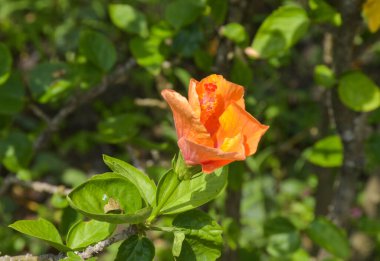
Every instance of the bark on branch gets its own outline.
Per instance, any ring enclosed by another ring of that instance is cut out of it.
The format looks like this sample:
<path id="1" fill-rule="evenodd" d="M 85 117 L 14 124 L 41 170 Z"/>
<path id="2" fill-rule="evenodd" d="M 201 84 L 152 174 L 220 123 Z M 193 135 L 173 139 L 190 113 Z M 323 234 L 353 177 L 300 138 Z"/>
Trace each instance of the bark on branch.
<path id="1" fill-rule="evenodd" d="M 365 114 L 355 112 L 346 107 L 340 100 L 336 87 L 332 92 L 331 98 L 336 126 L 343 143 L 343 163 L 335 194 L 332 203 L 330 213 L 330 217 L 337 225 L 345 227 L 349 218 L 350 209 L 355 198 L 357 180 L 359 173 L 363 170 L 364 162 L 364 151 L 363 144 L 364 138 Z M 352 68 L 354 42 L 354 38 L 359 28 L 361 21 L 361 9 L 363 2 L 362 0 L 339 0 L 337 4 L 338 9 L 342 16 L 343 24 L 333 34 L 333 70 L 338 77 Z"/>

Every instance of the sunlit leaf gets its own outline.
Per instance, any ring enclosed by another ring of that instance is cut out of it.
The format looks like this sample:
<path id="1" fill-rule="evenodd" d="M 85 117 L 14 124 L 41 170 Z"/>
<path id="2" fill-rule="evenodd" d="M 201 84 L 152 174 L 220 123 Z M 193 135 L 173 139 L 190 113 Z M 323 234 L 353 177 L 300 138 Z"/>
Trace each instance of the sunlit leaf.
<path id="1" fill-rule="evenodd" d="M 319 23 L 328 22 L 336 26 L 340 26 L 342 22 L 341 16 L 327 1 L 323 0 L 309 0 L 309 4 L 311 11 L 311 17 L 314 21 Z"/>
<path id="2" fill-rule="evenodd" d="M 247 34 L 244 27 L 241 24 L 237 23 L 230 23 L 222 27 L 221 32 L 221 34 L 232 41 L 233 41 L 236 43 L 241 43 L 245 41 L 247 37 Z"/>
<path id="3" fill-rule="evenodd" d="M 343 158 L 343 149 L 340 137 L 336 135 L 332 135 L 324 138 L 316 142 L 311 149 L 306 152 L 306 156 L 307 160 L 316 165 L 323 167 L 337 167 L 341 166 Z"/>
<path id="4" fill-rule="evenodd" d="M 146 19 L 144 14 L 135 9 L 133 6 L 126 4 L 109 4 L 109 10 L 110 18 L 114 25 L 123 30 L 130 33 L 136 33 L 145 38 L 148 34 L 148 28 Z"/>
<path id="5" fill-rule="evenodd" d="M 80 212 L 84 215 L 97 220 L 113 223 L 139 223 L 145 220 L 149 215 L 152 209 L 148 208 L 142 208 L 142 199 L 136 186 L 126 179 L 115 173 L 107 173 L 102 175 L 98 175 L 74 189 L 68 196 L 69 203 L 72 207 Z M 118 205 L 118 208 L 113 211 L 108 211 L 107 206 L 113 202 Z"/>
<path id="6" fill-rule="evenodd" d="M 156 192 L 156 186 L 154 182 L 145 174 L 141 171 L 129 164 L 121 160 L 105 155 L 103 155 L 103 160 L 111 170 L 123 176 L 135 185 L 138 190 L 139 190 L 140 194 L 148 204 L 153 206 Z"/>
<path id="7" fill-rule="evenodd" d="M 61 251 L 68 251 L 71 249 L 64 245 L 58 231 L 52 223 L 42 218 L 37 219 L 39 220 L 20 220 L 8 226 L 20 232 L 30 236 L 35 237 L 44 241 L 53 247 Z"/>
<path id="8" fill-rule="evenodd" d="M 193 210 L 179 214 L 174 218 L 173 223 L 174 229 L 180 231 L 186 236 L 182 243 L 181 252 L 177 260 L 216 260 L 220 255 L 223 244 L 222 233 L 222 229 L 219 224 L 204 212 L 197 210 Z"/>
<path id="9" fill-rule="evenodd" d="M 227 168 L 221 168 L 211 174 L 200 174 L 188 180 L 182 180 L 176 189 L 163 206 L 159 213 L 163 214 L 171 214 L 183 212 L 195 208 L 204 204 L 215 198 L 225 189 L 227 182 Z M 158 186 L 156 199 L 158 205 L 166 192 L 167 185 L 172 182 L 172 179 L 177 179 L 177 175 L 172 171 L 168 171 L 161 179 Z"/>
<path id="10" fill-rule="evenodd" d="M 82 221 L 77 223 L 72 227 L 70 229 L 67 236 L 66 243 L 67 241 L 67 246 L 74 250 L 82 249 L 92 244 L 103 240 L 112 234 L 116 227 L 116 225 L 105 222 L 100 222 L 95 220 L 91 220 L 86 222 Z"/>
<path id="11" fill-rule="evenodd" d="M 327 88 L 329 88 L 333 87 L 336 83 L 336 80 L 333 71 L 325 65 L 317 65 L 314 69 L 314 79 L 317 84 Z"/>
<path id="12" fill-rule="evenodd" d="M 346 106 L 355 111 L 361 111 L 365 112 L 374 110 L 380 106 L 380 90 L 378 86 L 367 76 L 361 72 L 357 71 L 344 74 L 339 80 L 338 92 L 341 100 Z"/>
<path id="13" fill-rule="evenodd" d="M 140 37 L 136 37 L 131 40 L 130 44 L 130 48 L 133 55 L 136 59 L 138 64 L 144 67 L 153 74 L 157 74 L 160 70 L 161 65 L 164 61 L 164 57 L 160 50 L 160 46 L 163 39 L 156 37 L 150 37 L 146 39 Z"/>
<path id="14" fill-rule="evenodd" d="M 267 58 L 280 55 L 296 43 L 306 32 L 309 25 L 309 19 L 304 9 L 300 7 L 292 5 L 287 6 L 283 6 L 274 11 L 271 15 L 268 16 L 260 27 L 254 38 L 252 48 L 258 53 L 260 57 Z"/>

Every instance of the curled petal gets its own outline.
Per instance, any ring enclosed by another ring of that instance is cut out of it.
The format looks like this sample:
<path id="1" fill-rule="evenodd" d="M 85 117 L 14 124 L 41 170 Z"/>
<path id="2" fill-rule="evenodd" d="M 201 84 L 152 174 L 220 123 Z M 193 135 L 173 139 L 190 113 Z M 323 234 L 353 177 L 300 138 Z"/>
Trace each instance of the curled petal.
<path id="1" fill-rule="evenodd" d="M 189 103 L 186 98 L 182 96 L 175 91 L 166 89 L 161 92 L 162 95 L 172 109 L 175 125 L 177 133 L 178 139 L 184 137 L 197 143 L 209 146 L 212 146 L 213 142 L 211 139 L 209 134 L 205 128 L 200 122 L 194 113 Z"/>
<path id="2" fill-rule="evenodd" d="M 192 165 L 198 165 L 198 164 L 202 165 L 202 170 L 208 173 L 212 172 L 215 169 L 236 160 L 241 160 L 245 159 L 245 156 L 239 153 L 235 152 L 225 152 L 219 149 L 205 146 L 194 142 L 184 137 L 178 140 L 178 145 L 187 164 Z M 220 160 L 220 164 L 212 164 L 212 163 Z M 218 165 L 218 167 L 213 168 L 210 166 L 215 166 Z M 221 162 L 225 164 L 220 165 Z"/>
<path id="3" fill-rule="evenodd" d="M 197 118 L 201 118 L 200 117 L 201 112 L 199 98 L 196 89 L 198 83 L 199 82 L 194 79 L 191 79 L 189 84 L 188 93 L 188 97 L 189 103 L 193 111 Z"/>

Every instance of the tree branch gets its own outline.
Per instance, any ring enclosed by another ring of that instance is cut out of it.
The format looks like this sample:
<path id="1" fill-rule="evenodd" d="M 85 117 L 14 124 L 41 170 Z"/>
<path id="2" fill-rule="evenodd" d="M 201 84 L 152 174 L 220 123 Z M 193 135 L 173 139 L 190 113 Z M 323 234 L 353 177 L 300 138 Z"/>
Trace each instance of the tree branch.
<path id="1" fill-rule="evenodd" d="M 111 74 L 105 77 L 102 81 L 102 83 L 86 92 L 82 93 L 83 94 L 77 96 L 73 95 L 66 104 L 50 121 L 47 127 L 37 138 L 34 145 L 35 151 L 38 151 L 49 139 L 51 134 L 59 129 L 59 127 L 62 123 L 68 116 L 74 112 L 82 105 L 94 99 L 107 90 L 109 86 L 116 83 L 120 81 L 120 78 L 124 78 L 128 75 L 125 74 L 135 65 L 135 61 L 132 58 L 123 65 L 118 68 Z"/>
<path id="2" fill-rule="evenodd" d="M 76 253 L 82 258 L 87 259 L 97 255 L 102 252 L 109 246 L 115 243 L 126 239 L 133 235 L 137 234 L 138 231 L 136 226 L 132 225 L 127 228 L 107 239 L 99 242 L 93 246 L 91 246 L 87 247 L 84 251 Z"/>
<path id="3" fill-rule="evenodd" d="M 10 186 L 16 184 L 25 187 L 29 188 L 37 192 L 53 194 L 58 193 L 64 195 L 68 195 L 71 190 L 62 185 L 58 186 L 43 182 L 33 181 L 35 182 L 25 181 L 21 180 L 12 175 L 4 179 L 2 186 L 0 189 L 0 196 L 6 193 L 6 192 Z"/>
<path id="4" fill-rule="evenodd" d="M 341 169 L 341 174 L 338 180 L 337 188 L 331 205 L 330 214 L 331 219 L 339 226 L 345 226 L 350 216 L 350 209 L 356 194 L 356 187 L 358 174 L 363 171 L 364 161 L 364 151 L 363 144 L 364 138 L 365 114 L 355 112 L 346 107 L 340 100 L 337 89 L 338 88 L 334 88 L 331 95 L 333 112 L 336 125 L 339 134 L 342 140 L 344 157 Z M 333 69 L 338 77 L 352 68 L 354 39 L 361 22 L 360 12 L 361 13 L 362 0 L 340 0 L 338 9 L 342 15 L 343 23 L 334 34 L 333 43 Z"/>

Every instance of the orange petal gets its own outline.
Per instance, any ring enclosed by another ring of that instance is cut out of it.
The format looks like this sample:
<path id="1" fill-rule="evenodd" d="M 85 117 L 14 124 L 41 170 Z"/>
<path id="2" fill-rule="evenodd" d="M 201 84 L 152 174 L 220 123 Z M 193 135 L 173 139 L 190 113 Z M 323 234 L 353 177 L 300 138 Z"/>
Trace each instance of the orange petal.
<path id="1" fill-rule="evenodd" d="M 240 133 L 237 134 L 237 135 L 230 137 L 225 137 L 220 147 L 221 150 L 227 152 L 236 152 L 242 155 L 245 155 L 245 151 L 243 135 Z"/>
<path id="2" fill-rule="evenodd" d="M 224 82 L 223 87 L 218 90 L 222 96 L 225 101 L 225 108 L 226 108 L 232 103 L 237 103 L 240 107 L 244 109 L 245 107 L 244 98 L 243 100 L 244 92 L 244 87 L 228 81 L 226 80 L 222 77 Z"/>
<path id="3" fill-rule="evenodd" d="M 235 152 L 225 152 L 219 149 L 205 146 L 194 142 L 184 137 L 178 140 L 178 145 L 187 164 L 192 165 L 199 165 L 197 164 L 208 166 L 212 166 L 214 161 L 218 161 L 229 162 L 224 164 L 224 165 L 236 160 L 243 160 L 245 156 Z"/>
<path id="4" fill-rule="evenodd" d="M 240 133 L 243 138 L 243 143 L 245 150 L 245 157 L 253 154 L 256 152 L 258 144 L 262 135 L 263 135 L 270 126 L 263 125 L 258 121 L 251 115 L 235 103 L 232 103 L 224 112 L 219 119 L 220 123 L 220 127 L 216 135 L 216 139 L 219 148 L 224 144 L 225 140 L 234 137 Z"/>
<path id="5" fill-rule="evenodd" d="M 201 111 L 198 94 L 197 95 L 196 87 L 198 83 L 199 82 L 194 79 L 191 79 L 189 84 L 188 93 L 188 97 L 189 103 L 193 111 L 197 117 L 198 118 L 200 118 Z"/>
<path id="6" fill-rule="evenodd" d="M 224 166 L 229 164 L 230 163 L 234 161 L 235 160 L 220 160 L 218 161 L 212 161 L 207 163 L 203 163 L 202 166 L 202 172 L 206 174 L 209 174 L 213 172 L 217 169 Z"/>
<path id="7" fill-rule="evenodd" d="M 199 119 L 195 114 L 186 98 L 182 96 L 178 93 L 172 90 L 166 89 L 161 92 L 162 96 L 167 102 L 171 108 L 173 115 L 174 120 L 177 133 L 178 139 L 184 137 L 197 143 L 202 144 L 208 146 L 212 146 L 213 142 L 211 139 L 209 134 L 205 128 L 201 123 Z"/>

